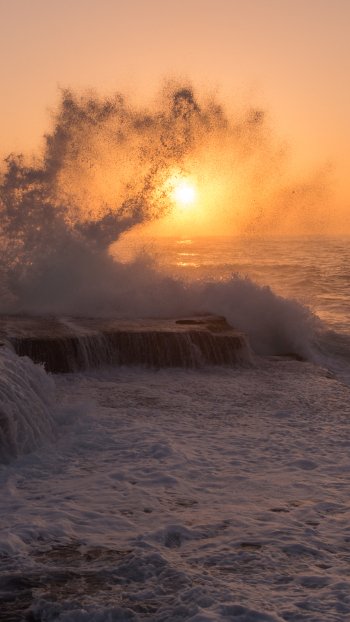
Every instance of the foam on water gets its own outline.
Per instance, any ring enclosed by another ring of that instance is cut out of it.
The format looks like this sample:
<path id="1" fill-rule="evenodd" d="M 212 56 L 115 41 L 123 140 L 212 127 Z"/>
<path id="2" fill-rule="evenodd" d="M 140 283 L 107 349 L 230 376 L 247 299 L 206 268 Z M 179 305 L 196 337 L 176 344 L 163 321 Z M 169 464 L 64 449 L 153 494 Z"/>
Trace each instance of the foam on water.
<path id="1" fill-rule="evenodd" d="M 211 620 L 215 622 L 302 619 L 314 622 L 323 619 L 347 620 L 350 612 L 348 571 L 349 501 L 347 480 L 349 471 L 349 389 L 312 364 L 285 360 L 265 360 L 255 367 L 238 369 L 172 370 L 112 369 L 55 377 L 62 406 L 83 400 L 93 400 L 92 408 L 81 410 L 81 417 L 70 422 L 53 447 L 45 446 L 34 455 L 5 468 L 0 503 L 0 586 L 3 619 L 31 617 L 41 622 L 119 620 L 163 622 Z"/>
<path id="2" fill-rule="evenodd" d="M 0 525 L 0 591 L 3 619 L 55 622 L 153 622 L 206 621 L 349 620 L 349 388 L 310 362 L 256 357 L 254 366 L 198 370 L 130 369 L 118 367 L 56 377 L 55 382 L 64 424 L 61 434 L 55 435 L 55 385 L 43 368 L 1 346 L 0 351 L 0 456 L 1 466 Z M 64 316 L 70 330 L 73 316 L 165 318 L 211 312 L 225 316 L 232 326 L 246 333 L 256 354 L 291 354 L 323 362 L 329 349 L 323 325 L 305 305 L 277 294 L 266 285 L 238 275 L 191 281 L 165 274 L 144 254 L 126 264 L 112 258 L 109 247 L 122 233 L 163 216 L 172 209 L 163 185 L 174 172 L 186 173 L 198 161 L 212 184 L 214 173 L 223 170 L 227 201 L 214 209 L 236 213 L 232 206 L 242 206 L 241 226 L 283 229 L 303 218 L 311 230 L 324 208 L 318 186 L 296 187 L 282 175 L 280 152 L 271 142 L 263 111 L 256 109 L 242 110 L 232 122 L 212 98 L 197 98 L 191 86 L 171 85 L 151 112 L 133 107 L 120 95 L 108 99 L 64 93 L 41 159 L 31 164 L 14 155 L 7 159 L 0 186 L 0 313 Z M 80 331 L 81 357 L 89 361 L 93 351 Z M 244 180 L 247 196 L 237 193 L 237 174 Z M 307 287 L 313 272 L 309 269 L 303 284 Z M 81 417 L 70 417 L 76 407 Z M 286 263 L 288 245 L 281 254 Z"/>

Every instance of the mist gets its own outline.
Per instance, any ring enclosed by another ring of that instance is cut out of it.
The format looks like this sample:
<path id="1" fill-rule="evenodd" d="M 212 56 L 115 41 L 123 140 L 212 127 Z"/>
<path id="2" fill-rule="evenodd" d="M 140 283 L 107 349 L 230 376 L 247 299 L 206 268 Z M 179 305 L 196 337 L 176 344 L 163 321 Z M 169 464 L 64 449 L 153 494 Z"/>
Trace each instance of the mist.
<path id="1" fill-rule="evenodd" d="M 327 225 L 324 175 L 315 174 L 307 180 L 295 180 L 290 174 L 287 149 L 274 135 L 266 112 L 255 106 L 239 106 L 229 113 L 212 93 L 198 93 L 192 85 L 167 81 L 149 107 L 137 106 L 120 92 L 111 97 L 103 97 L 93 92 L 81 94 L 63 89 L 40 155 L 30 162 L 24 156 L 11 154 L 4 162 L 0 187 L 1 243 L 0 282 L 0 312 L 7 313 L 137 316 L 171 316 L 193 312 L 223 312 L 235 325 L 256 335 L 255 342 L 265 350 L 277 322 L 281 323 L 280 338 L 285 339 L 291 325 L 305 326 L 299 334 L 307 332 L 314 318 L 296 303 L 291 306 L 270 291 L 237 276 L 216 286 L 203 283 L 186 283 L 164 274 L 149 255 L 142 254 L 127 264 L 118 262 L 110 252 L 111 245 L 128 232 L 148 230 L 156 225 L 163 234 L 176 233 L 176 207 L 165 187 L 170 174 L 195 175 L 200 190 L 199 207 L 202 211 L 193 221 L 192 236 L 210 233 L 245 236 L 301 232 L 319 232 Z M 273 324 L 257 329 L 253 311 L 257 305 L 270 308 Z M 259 345 L 263 333 L 265 343 Z"/>

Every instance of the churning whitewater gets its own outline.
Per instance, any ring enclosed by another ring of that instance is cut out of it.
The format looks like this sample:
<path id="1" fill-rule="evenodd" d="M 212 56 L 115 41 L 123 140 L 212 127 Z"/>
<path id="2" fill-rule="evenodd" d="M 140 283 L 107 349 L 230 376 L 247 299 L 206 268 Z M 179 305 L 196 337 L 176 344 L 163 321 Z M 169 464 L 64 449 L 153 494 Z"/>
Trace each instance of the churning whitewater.
<path id="1" fill-rule="evenodd" d="M 249 233 L 280 231 L 300 220 L 312 232 L 323 222 L 322 188 L 309 179 L 307 184 L 290 177 L 280 146 L 273 143 L 264 111 L 253 107 L 237 110 L 233 119 L 211 95 L 197 96 L 191 86 L 181 86 L 169 83 L 162 91 L 153 107 L 146 109 L 134 106 L 121 93 L 106 99 L 92 94 L 80 96 L 65 90 L 53 120 L 53 128 L 46 136 L 41 157 L 30 163 L 21 156 L 10 155 L 4 163 L 0 188 L 1 299 L 0 312 L 10 313 L 154 316 L 193 312 L 195 306 L 212 305 L 204 288 L 199 293 L 158 273 L 148 257 L 139 257 L 130 265 L 121 264 L 112 256 L 111 245 L 127 232 L 142 230 L 142 225 L 160 220 L 175 210 L 171 189 L 172 179 L 194 172 L 202 189 L 200 198 L 203 221 L 212 235 L 214 224 L 222 221 L 222 230 Z M 203 233 L 200 221 L 196 221 L 194 234 Z M 212 191 L 218 186 L 225 191 L 224 195 Z M 244 286 L 233 284 L 233 290 Z"/>
<path id="2" fill-rule="evenodd" d="M 345 622 L 350 617 L 349 580 L 349 414 L 349 244 L 346 238 L 269 238 L 248 236 L 258 230 L 283 234 L 286 226 L 302 220 L 306 228 L 323 221 L 322 193 L 316 185 L 290 182 L 280 148 L 273 143 L 263 111 L 253 108 L 238 110 L 233 121 L 213 97 L 197 95 L 191 87 L 169 83 L 150 110 L 138 108 L 120 95 L 107 99 L 64 91 L 40 160 L 32 162 L 10 155 L 3 167 L 0 191 L 0 489 L 0 622 L 302 622 Z M 208 194 L 207 227 L 227 214 L 228 232 L 233 221 L 240 236 L 155 239 L 144 252 L 139 241 L 127 261 L 122 252 L 150 224 L 164 220 L 175 211 L 168 180 L 193 172 Z M 225 203 L 209 192 L 217 177 L 227 190 Z M 56 348 L 55 358 L 44 359 L 49 350 Z"/>

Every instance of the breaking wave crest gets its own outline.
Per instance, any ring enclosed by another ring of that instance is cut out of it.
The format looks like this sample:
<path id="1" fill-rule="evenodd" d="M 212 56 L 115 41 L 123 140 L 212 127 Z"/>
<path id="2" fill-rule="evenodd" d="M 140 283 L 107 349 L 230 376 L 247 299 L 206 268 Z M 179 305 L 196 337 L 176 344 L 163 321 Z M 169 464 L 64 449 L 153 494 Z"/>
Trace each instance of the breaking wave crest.
<path id="1" fill-rule="evenodd" d="M 22 156 L 11 156 L 7 158 L 0 189 L 0 210 L 2 229 L 0 234 L 1 254 L 2 310 L 18 309 L 26 311 L 35 308 L 69 306 L 78 292 L 84 309 L 86 290 L 93 289 L 99 298 L 104 298 L 104 291 L 115 287 L 115 279 L 109 279 L 118 269 L 108 254 L 108 247 L 124 232 L 142 223 L 159 218 L 170 209 L 170 199 L 162 187 L 175 167 L 184 169 L 187 154 L 193 151 L 205 136 L 222 132 L 226 124 L 222 110 L 211 102 L 199 106 L 190 88 L 179 88 L 163 96 L 161 107 L 152 113 L 132 107 L 120 94 L 106 100 L 93 96 L 77 97 L 65 90 L 56 118 L 53 131 L 46 136 L 44 152 L 40 162 L 27 166 Z"/>
<path id="2" fill-rule="evenodd" d="M 121 94 L 105 99 L 92 94 L 80 96 L 64 90 L 51 133 L 47 134 L 41 159 L 29 164 L 20 156 L 8 156 L 0 184 L 1 249 L 0 272 L 0 313 L 92 315 L 110 315 L 118 317 L 160 317 L 202 312 L 223 314 L 236 327 L 247 332 L 256 351 L 267 353 L 297 351 L 305 356 L 315 324 L 313 316 L 302 306 L 274 295 L 270 289 L 261 287 L 246 279 L 234 275 L 230 281 L 213 283 L 185 283 L 163 274 L 148 256 L 140 256 L 128 264 L 119 263 L 110 253 L 110 246 L 125 232 L 150 221 L 160 219 L 173 208 L 168 193 L 164 191 L 164 184 L 174 170 L 184 172 L 198 159 L 204 162 L 208 152 L 214 163 L 211 170 L 225 169 L 228 204 L 232 199 L 232 170 L 241 174 L 247 188 L 254 188 L 254 193 L 246 196 L 250 211 L 246 226 L 286 222 L 295 216 L 295 205 L 282 211 L 279 204 L 287 205 L 287 197 L 301 197 L 301 185 L 297 193 L 282 182 L 278 155 L 269 138 L 264 112 L 253 108 L 241 111 L 232 122 L 213 97 L 198 97 L 190 86 L 168 84 L 152 111 L 135 107 Z M 259 195 L 269 197 L 269 209 L 263 208 Z"/>
<path id="3" fill-rule="evenodd" d="M 18 357 L 3 345 L 0 349 L 0 463 L 6 463 L 13 459 L 38 448 L 43 442 L 53 438 L 54 432 L 54 421 L 53 417 L 54 405 L 54 383 L 41 366 L 35 365 L 26 357 Z"/>

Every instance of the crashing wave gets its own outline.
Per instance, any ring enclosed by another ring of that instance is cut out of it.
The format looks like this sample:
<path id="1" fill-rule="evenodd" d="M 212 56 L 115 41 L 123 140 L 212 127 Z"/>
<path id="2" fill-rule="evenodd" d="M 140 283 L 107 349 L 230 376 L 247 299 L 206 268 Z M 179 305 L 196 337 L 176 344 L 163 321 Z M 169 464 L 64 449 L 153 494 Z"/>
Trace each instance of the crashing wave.
<path id="1" fill-rule="evenodd" d="M 18 357 L 13 352 L 3 345 L 0 349 L 0 463 L 6 463 L 15 458 L 34 450 L 42 444 L 45 440 L 52 439 L 54 435 L 54 383 L 41 366 L 33 364 L 31 360 L 26 357 Z"/>

